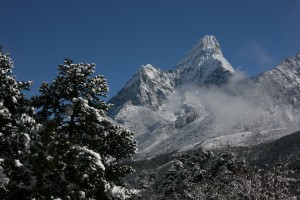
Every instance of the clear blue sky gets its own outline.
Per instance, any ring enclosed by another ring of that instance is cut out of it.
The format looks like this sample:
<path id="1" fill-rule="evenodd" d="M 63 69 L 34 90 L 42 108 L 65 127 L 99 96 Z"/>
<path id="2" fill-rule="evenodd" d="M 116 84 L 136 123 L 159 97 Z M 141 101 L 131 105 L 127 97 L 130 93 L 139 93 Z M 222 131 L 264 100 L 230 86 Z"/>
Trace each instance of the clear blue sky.
<path id="1" fill-rule="evenodd" d="M 5 44 L 5 52 L 10 52 L 15 63 L 15 73 L 19 80 L 32 80 L 36 83 L 32 90 L 34 94 L 42 81 L 52 81 L 57 74 L 57 67 L 66 56 L 77 62 L 97 63 L 97 73 L 105 75 L 110 86 L 110 97 L 117 93 L 139 68 L 143 64 L 151 64 L 165 70 L 174 69 L 176 65 L 187 53 L 198 40 L 205 35 L 215 35 L 221 45 L 224 56 L 234 67 L 246 72 L 251 76 L 273 67 L 285 58 L 300 52 L 300 0 L 295 0 L 137 0 L 0 0 L 0 43 Z"/>

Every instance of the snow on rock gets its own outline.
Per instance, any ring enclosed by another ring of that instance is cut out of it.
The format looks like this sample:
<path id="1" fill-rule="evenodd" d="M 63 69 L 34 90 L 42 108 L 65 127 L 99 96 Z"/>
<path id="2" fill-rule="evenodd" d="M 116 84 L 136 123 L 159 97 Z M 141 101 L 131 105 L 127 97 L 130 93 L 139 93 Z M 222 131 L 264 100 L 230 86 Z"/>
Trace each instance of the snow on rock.
<path id="1" fill-rule="evenodd" d="M 220 84 L 227 81 L 228 78 L 235 74 L 235 71 L 228 61 L 224 58 L 222 53 L 218 42 L 214 36 L 206 36 L 198 41 L 198 42 L 188 54 L 182 61 L 178 63 L 177 68 L 180 74 L 180 82 L 184 84 L 191 82 L 200 85 L 212 83 L 216 84 Z"/>
<path id="2" fill-rule="evenodd" d="M 199 85 L 216 84 L 218 85 L 224 82 L 227 82 L 230 77 L 234 75 L 235 71 L 229 63 L 224 57 L 220 49 L 220 46 L 214 36 L 204 36 L 198 43 L 178 65 L 176 70 L 164 71 L 154 67 L 150 64 L 144 65 L 140 69 L 125 86 L 121 91 L 108 102 L 114 105 L 113 109 L 109 113 L 112 118 L 114 118 L 124 105 L 128 105 L 148 107 L 154 110 L 159 109 L 163 103 L 175 90 L 177 88 L 187 84 L 195 84 Z"/>
<path id="3" fill-rule="evenodd" d="M 151 79 L 155 80 L 160 77 L 157 76 L 158 72 L 158 70 L 151 65 L 152 64 L 148 64 L 143 66 L 142 67 L 145 72 L 145 73 L 147 76 L 148 77 Z"/>
<path id="4" fill-rule="evenodd" d="M 119 93 L 108 102 L 114 104 L 114 108 L 110 112 L 111 116 L 118 112 L 118 110 L 122 108 L 124 104 L 130 104 L 136 106 L 141 106 L 148 107 L 154 110 L 158 109 L 163 101 L 164 101 L 169 94 L 173 92 L 174 87 L 175 83 L 175 78 L 176 74 L 172 72 L 166 72 L 155 68 L 149 64 L 141 67 L 140 69 L 125 86 L 122 90 L 118 92 Z"/>
<path id="5" fill-rule="evenodd" d="M 197 43 L 182 61 L 179 62 L 177 66 L 178 69 L 193 67 L 197 67 L 201 65 L 201 63 L 211 57 L 215 57 L 217 55 L 223 56 L 222 52 L 221 52 L 219 43 L 218 42 L 214 36 L 206 36 L 202 38 L 201 38 Z"/>
<path id="6" fill-rule="evenodd" d="M 175 70 L 164 71 L 147 64 L 140 69 L 117 95 L 108 102 L 115 105 L 109 113 L 111 118 L 134 132 L 139 145 L 138 157 L 146 157 L 179 150 L 184 151 L 199 145 L 207 147 L 213 147 L 231 145 L 250 145 L 284 135 L 287 130 L 297 129 L 300 119 L 300 54 L 285 60 L 275 68 L 252 79 L 239 75 L 224 57 L 219 44 L 214 36 L 205 36 L 196 44 L 184 59 L 180 61 Z M 268 134 L 262 134 L 264 130 Z"/>

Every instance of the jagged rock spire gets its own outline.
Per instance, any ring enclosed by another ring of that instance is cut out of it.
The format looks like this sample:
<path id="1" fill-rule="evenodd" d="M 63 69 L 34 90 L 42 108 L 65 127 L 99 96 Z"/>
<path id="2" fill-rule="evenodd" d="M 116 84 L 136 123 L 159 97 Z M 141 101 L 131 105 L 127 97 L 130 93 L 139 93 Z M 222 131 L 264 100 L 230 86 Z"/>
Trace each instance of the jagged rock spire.
<path id="1" fill-rule="evenodd" d="M 227 81 L 227 80 L 231 75 L 235 74 L 235 71 L 228 61 L 224 58 L 220 48 L 220 45 L 214 36 L 206 36 L 201 38 L 198 42 L 187 55 L 184 59 L 181 60 L 177 66 L 177 69 L 180 73 L 180 77 L 179 82 L 182 84 L 194 82 L 198 85 L 209 84 L 221 84 Z"/>

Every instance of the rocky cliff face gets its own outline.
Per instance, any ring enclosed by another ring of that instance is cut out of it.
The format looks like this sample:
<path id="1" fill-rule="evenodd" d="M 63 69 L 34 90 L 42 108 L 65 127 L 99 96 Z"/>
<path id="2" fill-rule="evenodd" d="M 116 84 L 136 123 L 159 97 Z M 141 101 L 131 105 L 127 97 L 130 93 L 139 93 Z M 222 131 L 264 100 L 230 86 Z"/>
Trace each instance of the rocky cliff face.
<path id="1" fill-rule="evenodd" d="M 151 108 L 154 110 L 156 110 L 166 98 L 171 93 L 174 91 L 175 81 L 175 73 L 171 72 L 165 72 L 159 69 L 154 68 L 152 65 L 148 64 L 140 68 L 140 69 L 117 95 L 109 101 L 115 105 L 115 111 L 111 113 L 116 114 L 116 111 L 120 110 L 124 105 L 143 106 Z"/>
<path id="2" fill-rule="evenodd" d="M 262 90 L 268 93 L 268 95 L 275 99 L 278 103 L 282 103 L 290 106 L 294 108 L 299 108 L 300 106 L 300 67 L 300 52 L 295 57 L 287 58 L 275 68 L 269 71 L 263 73 L 257 77 L 257 81 L 259 84 Z"/>
<path id="3" fill-rule="evenodd" d="M 109 101 L 115 105 L 110 113 L 110 117 L 119 123 L 134 131 L 139 142 L 138 157 L 150 156 L 173 151 L 184 151 L 199 145 L 208 148 L 214 148 L 228 145 L 233 146 L 251 145 L 278 138 L 293 131 L 298 127 L 300 112 L 300 54 L 285 60 L 275 68 L 254 78 L 240 78 L 228 61 L 224 58 L 219 44 L 214 36 L 206 36 L 199 40 L 185 58 L 181 60 L 174 70 L 164 71 L 156 68 L 149 64 L 142 67 L 116 96 Z"/>

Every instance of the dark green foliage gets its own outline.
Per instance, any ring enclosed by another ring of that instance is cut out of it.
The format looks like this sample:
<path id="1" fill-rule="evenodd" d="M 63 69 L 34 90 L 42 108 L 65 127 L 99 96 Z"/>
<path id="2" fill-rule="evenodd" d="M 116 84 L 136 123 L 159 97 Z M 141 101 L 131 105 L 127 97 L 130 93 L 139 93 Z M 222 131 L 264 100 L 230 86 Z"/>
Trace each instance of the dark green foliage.
<path id="1" fill-rule="evenodd" d="M 18 199 L 17 197 L 26 195 L 29 189 L 30 191 L 35 183 L 35 177 L 32 172 L 30 164 L 28 161 L 28 156 L 30 153 L 31 139 L 35 137 L 37 127 L 35 121 L 32 117 L 34 113 L 34 108 L 30 106 L 22 92 L 24 90 L 28 90 L 32 82 L 23 82 L 17 81 L 15 77 L 12 74 L 13 64 L 9 54 L 5 54 L 0 50 L 0 196 L 9 199 Z"/>
<path id="2" fill-rule="evenodd" d="M 59 76 L 51 83 L 43 83 L 40 89 L 40 95 L 33 97 L 30 101 L 25 99 L 22 90 L 28 90 L 32 82 L 18 82 L 12 74 L 13 65 L 8 53 L 4 54 L 0 50 L 0 159 L 0 199 L 126 199 L 130 198 L 133 191 L 127 190 L 121 178 L 134 170 L 125 164 L 124 160 L 130 158 L 136 151 L 137 145 L 132 132 L 115 125 L 107 118 L 106 113 L 110 107 L 101 98 L 106 96 L 108 89 L 107 83 L 103 76 L 93 76 L 95 64 L 74 64 L 70 59 L 66 59 L 63 65 L 59 65 Z M 34 113 L 36 108 L 38 112 Z"/>
<path id="3" fill-rule="evenodd" d="M 106 116 L 106 113 L 110 107 L 100 98 L 106 96 L 105 94 L 108 90 L 108 86 L 103 76 L 98 76 L 90 77 L 94 72 L 95 64 L 73 64 L 70 59 L 66 59 L 63 65 L 59 65 L 59 76 L 51 83 L 43 83 L 40 89 L 41 95 L 33 98 L 32 103 L 39 111 L 37 114 L 37 119 L 39 123 L 43 124 L 44 130 L 40 135 L 40 140 L 32 150 L 32 160 L 39 176 L 37 181 L 38 189 L 36 196 L 63 198 L 70 197 L 71 199 L 82 198 L 108 198 L 111 196 L 116 198 L 111 190 L 118 188 L 125 192 L 123 195 L 130 192 L 122 188 L 123 184 L 120 178 L 132 172 L 131 168 L 122 163 L 122 160 L 129 158 L 136 152 L 136 143 L 133 137 L 133 133 L 118 126 L 113 125 Z"/>
<path id="4" fill-rule="evenodd" d="M 182 200 L 189 199 L 223 199 L 296 199 L 300 194 L 298 189 L 300 184 L 300 169 L 296 170 L 291 170 L 291 166 L 296 166 L 293 164 L 278 164 L 273 166 L 262 168 L 250 165 L 242 159 L 237 158 L 234 154 L 224 151 L 215 155 L 210 151 L 206 151 L 199 149 L 184 153 L 181 155 L 173 156 L 173 160 L 166 163 L 155 169 L 145 169 L 136 175 L 135 182 L 131 180 L 133 185 L 141 190 L 140 199 L 144 199 L 149 196 L 152 199 L 171 200 L 178 199 Z"/>

